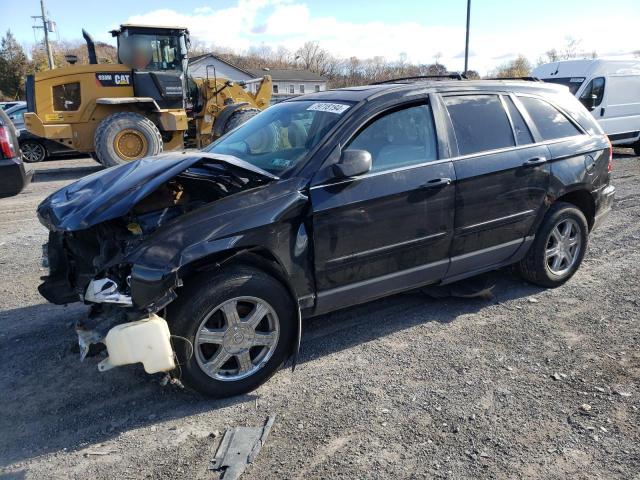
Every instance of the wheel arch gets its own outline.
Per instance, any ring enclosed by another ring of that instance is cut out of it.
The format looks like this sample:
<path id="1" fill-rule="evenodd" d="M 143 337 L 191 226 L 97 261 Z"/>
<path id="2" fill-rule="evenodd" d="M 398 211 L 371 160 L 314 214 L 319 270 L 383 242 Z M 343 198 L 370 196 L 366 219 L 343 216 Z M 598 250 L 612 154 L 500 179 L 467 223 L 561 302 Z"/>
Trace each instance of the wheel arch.
<path id="1" fill-rule="evenodd" d="M 270 275 L 283 285 L 289 294 L 297 316 L 297 329 L 293 336 L 293 340 L 290 349 L 289 357 L 292 361 L 292 369 L 295 369 L 301 339 L 302 317 L 297 295 L 292 282 L 283 265 L 274 253 L 265 247 L 256 245 L 252 246 L 226 250 L 210 254 L 182 267 L 178 273 L 178 279 L 184 284 L 201 272 L 213 271 L 226 267 L 241 265 L 253 267 Z"/>
<path id="2" fill-rule="evenodd" d="M 575 190 L 568 191 L 557 197 L 553 203 L 562 202 L 570 203 L 577 207 L 585 216 L 590 231 L 592 229 L 595 221 L 596 205 L 592 194 L 587 189 L 573 189 Z"/>

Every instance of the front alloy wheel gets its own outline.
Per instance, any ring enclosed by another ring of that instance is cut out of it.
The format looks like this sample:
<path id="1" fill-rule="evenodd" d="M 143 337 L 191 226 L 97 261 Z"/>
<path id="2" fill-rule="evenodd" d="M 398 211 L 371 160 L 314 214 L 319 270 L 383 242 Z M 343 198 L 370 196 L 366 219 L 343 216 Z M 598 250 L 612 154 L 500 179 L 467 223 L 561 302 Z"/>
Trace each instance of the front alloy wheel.
<path id="1" fill-rule="evenodd" d="M 290 354 L 295 343 L 297 328 L 297 309 L 290 293 L 282 283 L 267 273 L 249 265 L 230 265 L 216 272 L 206 271 L 189 279 L 178 292 L 178 298 L 168 306 L 167 320 L 174 339 L 173 343 L 179 364 L 178 374 L 185 385 L 211 397 L 228 397 L 249 392 L 268 380 L 279 368 Z"/>
<path id="2" fill-rule="evenodd" d="M 272 307 L 265 300 L 253 297 L 237 297 L 226 301 L 215 308 L 201 323 L 195 338 L 195 355 L 198 364 L 206 374 L 217 380 L 224 381 L 236 381 L 252 375 L 272 357 L 278 342 L 280 327 L 278 316 Z"/>

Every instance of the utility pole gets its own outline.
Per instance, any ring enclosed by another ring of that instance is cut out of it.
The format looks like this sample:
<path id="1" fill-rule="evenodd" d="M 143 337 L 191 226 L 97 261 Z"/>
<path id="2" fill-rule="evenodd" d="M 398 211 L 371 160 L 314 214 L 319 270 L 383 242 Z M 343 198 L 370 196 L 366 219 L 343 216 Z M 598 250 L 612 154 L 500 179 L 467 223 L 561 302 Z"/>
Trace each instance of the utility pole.
<path id="1" fill-rule="evenodd" d="M 469 43 L 470 20 L 471 0 L 467 0 L 467 7 L 466 28 L 466 32 L 465 51 L 464 74 L 466 74 L 468 70 Z"/>
<path id="2" fill-rule="evenodd" d="M 44 33 L 44 42 L 47 55 L 48 63 L 50 69 L 54 69 L 55 67 L 51 46 L 49 40 L 49 34 L 50 21 L 47 20 L 45 7 L 44 0 L 40 0 L 41 8 L 41 16 L 32 16 L 33 19 L 42 19 L 42 27 L 38 26 L 34 26 L 33 28 L 42 28 Z"/>

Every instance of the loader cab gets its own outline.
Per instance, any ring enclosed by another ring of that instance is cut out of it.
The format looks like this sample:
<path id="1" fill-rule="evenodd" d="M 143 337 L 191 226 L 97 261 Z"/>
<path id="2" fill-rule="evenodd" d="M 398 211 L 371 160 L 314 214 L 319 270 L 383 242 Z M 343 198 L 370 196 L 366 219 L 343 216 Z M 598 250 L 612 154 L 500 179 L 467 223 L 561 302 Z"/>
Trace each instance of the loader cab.
<path id="1" fill-rule="evenodd" d="M 118 42 L 118 62 L 132 68 L 132 80 L 135 97 L 150 97 L 163 109 L 183 109 L 186 101 L 186 72 L 188 61 L 189 34 L 187 29 L 182 27 L 161 27 L 124 24 L 119 29 L 111 32 Z"/>

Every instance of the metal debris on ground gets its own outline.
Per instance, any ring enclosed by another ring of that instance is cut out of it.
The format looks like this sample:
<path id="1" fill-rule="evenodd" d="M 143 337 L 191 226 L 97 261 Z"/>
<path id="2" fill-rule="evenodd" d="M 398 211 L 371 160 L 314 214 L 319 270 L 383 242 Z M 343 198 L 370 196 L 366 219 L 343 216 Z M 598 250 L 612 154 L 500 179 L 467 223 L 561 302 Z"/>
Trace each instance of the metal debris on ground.
<path id="1" fill-rule="evenodd" d="M 215 456 L 211 462 L 210 470 L 221 472 L 220 480 L 234 480 L 239 478 L 249 464 L 253 462 L 261 448 L 263 446 L 275 420 L 275 415 L 269 417 L 263 427 L 236 427 L 226 430 L 225 434 L 218 448 Z"/>

